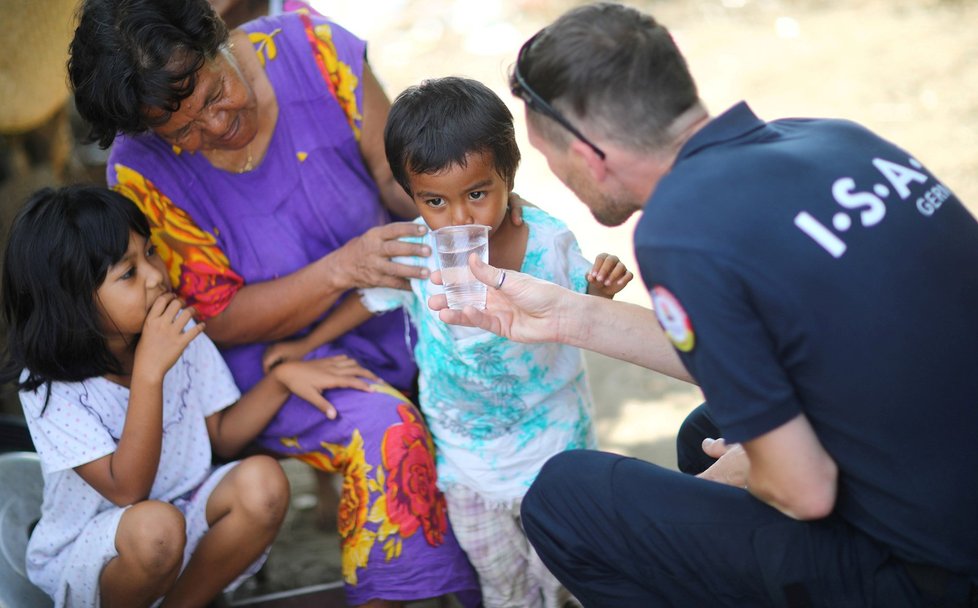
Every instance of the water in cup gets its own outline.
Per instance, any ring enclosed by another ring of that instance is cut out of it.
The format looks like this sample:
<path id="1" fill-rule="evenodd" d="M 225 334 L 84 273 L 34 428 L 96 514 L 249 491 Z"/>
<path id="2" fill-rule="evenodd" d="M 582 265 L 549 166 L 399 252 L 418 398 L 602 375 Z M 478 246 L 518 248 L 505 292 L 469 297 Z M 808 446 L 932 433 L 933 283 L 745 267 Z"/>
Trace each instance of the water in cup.
<path id="1" fill-rule="evenodd" d="M 488 263 L 488 226 L 480 225 L 468 225 L 464 226 L 449 226 L 434 231 L 435 243 L 441 269 L 444 289 L 449 309 L 461 309 L 468 305 L 484 310 L 486 301 L 486 285 L 476 279 L 472 274 L 468 266 L 469 256 L 473 253 L 477 254 L 483 262 Z"/>

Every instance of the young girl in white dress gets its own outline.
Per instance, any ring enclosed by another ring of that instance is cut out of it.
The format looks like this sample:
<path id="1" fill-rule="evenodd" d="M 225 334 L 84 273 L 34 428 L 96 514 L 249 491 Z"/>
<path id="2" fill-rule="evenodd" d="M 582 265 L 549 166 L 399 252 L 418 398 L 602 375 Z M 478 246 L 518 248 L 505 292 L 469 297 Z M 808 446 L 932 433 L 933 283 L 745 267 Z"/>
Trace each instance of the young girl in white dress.
<path id="1" fill-rule="evenodd" d="M 127 198 L 104 188 L 71 187 L 58 190 L 44 189 L 31 197 L 13 222 L 3 264 L 3 315 L 8 328 L 6 362 L 0 380 L 17 382 L 26 419 L 43 467 L 44 491 L 42 514 L 28 544 L 27 569 L 30 580 L 54 598 L 55 606 L 203 606 L 259 568 L 279 528 L 288 505 L 289 484 L 278 462 L 264 455 L 214 467 L 211 453 L 231 458 L 263 428 L 291 392 L 305 393 L 329 415 L 333 411 L 319 391 L 340 386 L 367 390 L 371 374 L 346 357 L 279 366 L 252 390 L 241 396 L 218 351 L 170 288 L 170 281 L 150 242 L 147 220 Z"/>

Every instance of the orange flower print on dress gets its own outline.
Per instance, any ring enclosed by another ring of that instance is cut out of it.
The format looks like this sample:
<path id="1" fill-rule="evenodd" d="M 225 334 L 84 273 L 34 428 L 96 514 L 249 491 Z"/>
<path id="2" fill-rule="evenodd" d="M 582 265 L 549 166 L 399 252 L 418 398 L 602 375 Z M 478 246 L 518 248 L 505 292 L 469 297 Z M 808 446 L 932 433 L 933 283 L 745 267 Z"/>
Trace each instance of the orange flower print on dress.
<path id="1" fill-rule="evenodd" d="M 370 554 L 376 544 L 380 544 L 387 563 L 401 556 L 405 540 L 421 530 L 426 542 L 432 546 L 441 546 L 448 531 L 445 497 L 437 490 L 433 445 L 429 434 L 420 421 L 420 415 L 404 395 L 386 383 L 380 382 L 373 385 L 373 392 L 385 393 L 400 401 L 397 410 L 400 421 L 387 428 L 381 443 L 381 464 L 373 466 L 366 461 L 363 438 L 358 430 L 354 430 L 349 444 L 345 446 L 322 441 L 320 451 L 304 451 L 296 437 L 284 437 L 279 439 L 284 447 L 299 450 L 293 457 L 325 472 L 343 472 L 344 478 L 338 517 L 338 527 L 341 538 L 343 578 L 349 584 L 358 584 L 357 570 L 367 566 Z"/>
<path id="2" fill-rule="evenodd" d="M 229 260 L 217 244 L 214 236 L 200 229 L 191 217 L 139 173 L 121 164 L 115 164 L 117 182 L 114 189 L 133 201 L 146 216 L 150 225 L 152 241 L 167 268 L 171 284 L 180 296 L 200 313 L 201 321 L 223 312 L 239 288 L 244 284 L 244 280 L 230 268 Z"/>
<path id="3" fill-rule="evenodd" d="M 357 108 L 356 91 L 360 81 L 349 65 L 339 60 L 337 51 L 332 39 L 332 31 L 329 25 L 325 24 L 315 25 L 308 14 L 300 14 L 305 27 L 307 37 L 315 52 L 315 57 L 323 77 L 332 94 L 344 112 L 357 140 L 360 138 L 360 126 L 362 122 L 362 116 Z"/>
<path id="4" fill-rule="evenodd" d="M 388 472 L 386 487 L 386 504 L 388 517 L 392 523 L 397 524 L 403 537 L 411 537 L 420 526 L 428 543 L 434 547 L 441 544 L 447 531 L 447 517 L 444 497 L 437 488 L 437 477 L 433 455 L 434 449 L 428 432 L 420 422 L 420 416 L 412 406 L 405 403 L 398 406 L 398 411 L 403 423 L 391 425 L 385 433 L 382 445 L 383 466 Z"/>
<path id="5" fill-rule="evenodd" d="M 322 442 L 323 452 L 312 452 L 294 455 L 298 458 L 316 468 L 329 472 L 343 470 L 344 475 L 338 514 L 338 531 L 341 537 L 342 561 L 342 568 L 344 579 L 348 584 L 357 584 L 357 569 L 367 566 L 369 555 L 377 536 L 376 532 L 365 528 L 369 508 L 370 494 L 368 487 L 368 477 L 373 468 L 365 459 L 363 438 L 358 430 L 354 430 L 350 443 L 346 446 Z"/>
<path id="6" fill-rule="evenodd" d="M 199 262 L 184 262 L 179 281 L 174 285 L 179 285 L 178 292 L 182 294 L 193 294 L 192 298 L 186 295 L 186 301 L 202 312 L 203 317 L 210 318 L 225 308 L 239 288 L 241 283 L 224 280 L 222 275 L 213 273 L 213 267 Z"/>

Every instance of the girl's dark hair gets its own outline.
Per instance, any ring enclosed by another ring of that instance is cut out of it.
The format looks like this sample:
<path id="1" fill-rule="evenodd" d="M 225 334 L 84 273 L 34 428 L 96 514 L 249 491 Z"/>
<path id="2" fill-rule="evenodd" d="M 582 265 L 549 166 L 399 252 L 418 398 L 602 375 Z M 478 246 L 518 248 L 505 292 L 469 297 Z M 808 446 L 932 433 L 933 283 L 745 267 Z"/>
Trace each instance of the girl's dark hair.
<path id="1" fill-rule="evenodd" d="M 77 27 L 69 49 L 68 73 L 79 114 L 91 125 L 90 136 L 103 148 L 109 147 L 117 133 L 140 133 L 166 121 L 194 91 L 197 71 L 209 60 L 214 58 L 228 38 L 228 31 L 207 0 L 85 0 L 79 10 Z M 162 109 L 162 115 L 151 121 L 145 116 L 148 108 Z"/>
<path id="2" fill-rule="evenodd" d="M 95 186 L 72 186 L 56 190 L 48 188 L 38 191 L 28 199 L 13 221 L 6 248 L 2 271 L 2 311 L 7 330 L 6 356 L 0 374 L 1 382 L 17 381 L 19 390 L 32 390 L 54 381 L 78 381 L 111 373 L 120 373 L 120 364 L 108 349 L 95 299 L 96 291 L 103 282 L 110 267 L 122 259 L 128 248 L 131 231 L 148 238 L 150 231 L 146 218 L 135 205 L 119 193 Z M 29 371 L 23 382 L 17 380 L 24 369 Z"/>
<path id="3" fill-rule="evenodd" d="M 491 155 L 494 168 L 512 190 L 520 159 L 511 112 L 494 92 L 478 81 L 454 76 L 425 81 L 402 92 L 393 102 L 384 131 L 385 148 L 389 164 L 395 179 L 410 195 L 409 174 L 434 174 L 454 165 L 465 166 L 467 155 L 471 153 L 487 153 Z"/>

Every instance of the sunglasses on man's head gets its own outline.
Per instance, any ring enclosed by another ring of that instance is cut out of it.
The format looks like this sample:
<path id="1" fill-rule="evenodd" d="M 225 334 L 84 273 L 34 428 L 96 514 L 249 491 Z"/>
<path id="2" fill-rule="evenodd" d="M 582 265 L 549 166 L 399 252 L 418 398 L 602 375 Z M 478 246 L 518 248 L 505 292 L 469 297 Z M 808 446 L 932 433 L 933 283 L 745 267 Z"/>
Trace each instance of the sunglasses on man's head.
<path id="1" fill-rule="evenodd" d="M 606 157 L 605 152 L 590 140 L 551 105 L 529 86 L 524 77 L 521 69 L 526 53 L 540 35 L 540 31 L 525 43 L 519 51 L 513 74 L 515 82 L 512 87 L 512 93 L 524 101 L 530 109 L 548 116 L 559 124 L 592 149 L 603 161 Z"/>

